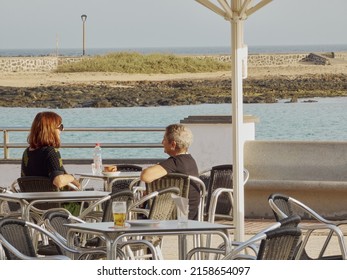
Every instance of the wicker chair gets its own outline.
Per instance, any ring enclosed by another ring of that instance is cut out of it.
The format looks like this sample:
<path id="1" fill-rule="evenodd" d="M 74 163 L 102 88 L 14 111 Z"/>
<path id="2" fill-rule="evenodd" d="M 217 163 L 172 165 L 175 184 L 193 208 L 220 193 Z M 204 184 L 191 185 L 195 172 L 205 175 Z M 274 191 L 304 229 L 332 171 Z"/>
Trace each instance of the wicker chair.
<path id="1" fill-rule="evenodd" d="M 38 231 L 42 235 L 44 235 L 48 237 L 56 243 L 60 247 L 62 251 L 68 251 L 74 253 L 74 250 L 66 246 L 62 243 L 52 234 L 41 227 L 33 223 L 18 219 L 6 218 L 0 221 L 0 241 L 6 256 L 6 259 L 11 260 L 35 260 L 39 259 L 52 260 L 66 260 L 70 258 L 60 254 L 59 255 L 45 256 L 39 256 L 36 251 L 33 241 L 33 232 Z"/>
<path id="2" fill-rule="evenodd" d="M 198 220 L 203 221 L 203 211 L 205 202 L 206 192 L 206 187 L 204 183 L 201 179 L 197 177 L 184 174 L 176 173 L 170 173 L 165 176 L 158 179 L 150 183 L 146 183 L 146 188 L 147 194 L 164 188 L 173 187 L 177 187 L 180 191 L 179 195 L 185 198 L 189 198 L 189 191 L 192 184 L 200 190 L 200 203 L 198 207 Z M 176 218 L 176 208 L 173 212 L 172 220 Z"/>
<path id="3" fill-rule="evenodd" d="M 246 259 L 269 260 L 291 260 L 294 258 L 297 247 L 300 241 L 302 232 L 299 228 L 295 227 L 284 227 L 265 232 L 262 234 L 257 236 L 257 238 L 252 238 L 252 240 L 247 241 L 241 244 L 237 247 L 229 254 L 223 258 L 231 260 L 236 259 Z M 239 254 L 252 244 L 261 240 L 258 252 L 255 258 L 251 256 L 247 255 Z"/>
<path id="4" fill-rule="evenodd" d="M 214 222 L 216 218 L 233 219 L 232 213 L 233 209 L 233 165 L 219 165 L 217 166 L 213 166 L 211 170 L 204 171 L 200 174 L 200 178 L 206 182 L 208 182 L 207 187 L 207 196 L 204 214 L 209 222 Z M 248 171 L 244 168 L 244 183 L 246 183 L 249 177 Z"/>
<path id="5" fill-rule="evenodd" d="M 26 177 L 21 177 L 17 179 L 18 186 L 20 192 L 47 192 L 58 191 L 57 187 L 53 185 L 51 179 L 47 177 L 35 176 L 24 176 Z M 37 208 L 42 210 L 46 210 L 52 208 L 58 208 L 62 206 L 59 203 L 49 202 L 45 203 L 43 203 L 37 204 Z"/>
<path id="6" fill-rule="evenodd" d="M 11 186 L 11 190 L 14 192 L 56 192 L 61 190 L 55 186 L 54 186 L 50 178 L 41 176 L 25 176 L 17 179 Z M 46 210 L 55 208 L 58 209 L 71 206 L 78 206 L 76 207 L 70 207 L 69 210 L 75 210 L 75 216 L 80 210 L 80 204 L 72 202 L 74 203 L 63 204 L 55 202 L 48 202 L 44 203 L 36 204 L 34 208 L 32 206 L 31 217 L 36 223 L 40 223 L 40 217 Z M 76 191 L 80 191 L 80 189 L 71 183 L 67 184 L 71 190 L 72 189 Z"/>
<path id="7" fill-rule="evenodd" d="M 179 187 L 168 187 L 154 191 L 143 197 L 139 200 L 130 205 L 129 210 L 133 216 L 139 213 L 143 214 L 147 219 L 156 220 L 168 220 L 172 218 L 172 214 L 176 208 L 174 201 L 171 196 L 172 194 L 179 195 L 180 191 Z M 141 208 L 142 205 L 148 205 L 147 209 L 145 208 Z"/>
<path id="8" fill-rule="evenodd" d="M 297 251 L 296 259 L 346 259 L 347 255 L 346 247 L 343 234 L 339 226 L 347 224 L 347 220 L 334 221 L 325 219 L 313 210 L 301 202 L 291 197 L 281 194 L 271 194 L 268 200 L 269 204 L 272 209 L 277 220 L 287 217 L 294 214 L 300 215 L 303 218 L 314 220 L 314 223 L 304 224 L 302 223 L 298 225 L 304 232 L 304 238 Z M 313 257 L 308 254 L 306 247 L 313 232 L 319 230 L 325 230 L 329 232 L 319 252 L 318 256 Z M 326 255 L 326 251 L 333 236 L 336 236 L 341 254 L 339 255 Z"/>
<path id="9" fill-rule="evenodd" d="M 123 190 L 118 192 L 110 194 L 92 204 L 79 215 L 79 218 L 86 221 L 93 221 L 106 222 L 113 221 L 112 210 L 112 202 L 117 201 L 127 201 L 128 208 L 133 201 L 133 193 L 129 190 Z M 99 208 L 102 208 L 102 211 L 95 211 Z"/>
<path id="10" fill-rule="evenodd" d="M 139 200 L 130 205 L 129 210 L 131 218 L 135 218 L 141 213 L 141 218 L 145 217 L 146 219 L 153 220 L 168 220 L 172 219 L 174 211 L 176 210 L 176 206 L 174 201 L 171 195 L 179 195 L 180 191 L 179 187 L 170 187 L 164 188 L 152 192 L 146 195 Z M 156 254 L 160 260 L 162 257 L 161 248 L 163 240 L 162 236 L 147 236 L 141 239 L 151 242 L 155 248 Z M 143 251 L 143 247 L 133 247 L 132 250 L 135 251 Z M 152 256 L 142 252 L 141 254 L 143 258 L 150 257 Z M 146 208 L 143 208 L 143 205 L 146 205 Z"/>
<path id="11" fill-rule="evenodd" d="M 65 212 L 60 212 L 48 210 L 44 216 L 44 222 L 45 228 L 57 237 L 62 243 L 66 245 L 67 241 L 68 227 L 65 226 L 65 224 L 74 223 L 83 223 L 84 221 L 69 214 Z M 90 248 L 92 247 L 84 248 L 82 247 L 79 236 L 75 236 L 75 243 L 74 241 L 76 252 L 78 252 L 77 257 L 79 259 L 101 259 L 106 257 L 106 251 L 104 247 L 100 247 Z M 61 254 L 63 253 L 60 248 L 56 245 L 55 250 L 56 251 L 52 250 L 49 254 Z M 118 255 L 121 259 L 125 259 L 125 256 L 121 250 L 118 250 Z M 37 252 L 42 253 L 42 249 Z"/>
<path id="12" fill-rule="evenodd" d="M 116 178 L 111 181 L 110 185 L 112 185 L 112 189 L 111 192 L 114 193 L 123 190 L 129 190 L 129 186 L 133 179 L 126 179 Z M 117 166 L 117 171 L 127 172 L 131 172 L 142 171 L 142 167 L 137 165 L 129 164 L 120 164 L 118 165 Z"/>
<path id="13" fill-rule="evenodd" d="M 289 237 L 287 241 L 290 243 L 290 255 L 278 255 L 276 259 L 293 259 L 295 255 L 298 243 L 299 244 L 301 232 L 297 230 L 298 225 L 302 219 L 298 215 L 294 215 L 274 223 L 268 227 L 264 229 L 246 241 L 242 242 L 233 241 L 231 244 L 232 250 L 229 254 L 225 255 L 226 251 L 225 244 L 220 244 L 217 248 L 205 247 L 200 247 L 194 248 L 188 252 L 187 259 L 190 259 L 198 253 L 205 253 L 204 258 L 209 259 L 271 259 L 270 255 L 264 255 L 269 253 L 265 251 L 270 249 L 270 245 L 266 239 L 269 237 L 272 238 L 272 233 L 275 232 L 277 233 L 279 229 L 289 229 L 289 231 L 279 231 L 278 235 L 289 234 L 299 235 L 298 239 Z M 274 241 L 271 246 L 275 247 L 281 245 Z M 247 250 L 247 255 L 239 255 L 243 250 Z M 287 248 L 283 248 L 283 254 L 288 254 Z M 295 231 L 291 231 L 291 229 L 295 229 Z M 287 245 L 283 244 L 282 247 Z M 259 242 L 263 240 L 263 243 Z"/>

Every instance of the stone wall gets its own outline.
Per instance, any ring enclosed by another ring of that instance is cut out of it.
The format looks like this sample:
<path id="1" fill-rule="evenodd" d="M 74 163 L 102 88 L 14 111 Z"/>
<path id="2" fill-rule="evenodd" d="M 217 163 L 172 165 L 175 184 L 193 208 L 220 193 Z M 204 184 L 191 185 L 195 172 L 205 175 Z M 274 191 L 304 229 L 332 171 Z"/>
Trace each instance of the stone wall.
<path id="1" fill-rule="evenodd" d="M 57 68 L 58 62 L 58 57 L 0 57 L 0 71 L 3 72 L 48 72 L 53 70 Z"/>
<path id="2" fill-rule="evenodd" d="M 57 66 L 65 63 L 69 63 L 81 60 L 83 58 L 77 57 L 58 57 L 49 56 L 45 57 L 0 57 L 0 72 L 50 72 L 56 70 Z"/>
<path id="3" fill-rule="evenodd" d="M 253 54 L 255 55 L 252 54 L 248 55 L 248 67 L 267 66 L 289 65 L 290 65 L 299 63 L 301 60 L 307 57 L 307 54 Z M 216 59 L 220 61 L 226 62 L 230 62 L 231 60 L 231 56 L 229 55 L 222 55 L 224 56 L 213 57 Z"/>
<path id="4" fill-rule="evenodd" d="M 46 57 L 0 57 L 0 72 L 47 72 L 54 71 L 58 65 L 79 61 L 84 57 L 60 57 L 48 56 Z M 303 62 L 308 62 L 323 65 L 329 64 L 330 57 L 340 59 L 347 60 L 347 52 L 335 53 L 332 52 L 328 55 L 312 54 L 250 54 L 248 57 L 248 67 L 269 66 L 294 65 Z M 211 57 L 220 61 L 229 62 L 231 61 L 231 55 L 220 55 L 218 56 L 197 56 L 201 58 L 211 58 Z"/>

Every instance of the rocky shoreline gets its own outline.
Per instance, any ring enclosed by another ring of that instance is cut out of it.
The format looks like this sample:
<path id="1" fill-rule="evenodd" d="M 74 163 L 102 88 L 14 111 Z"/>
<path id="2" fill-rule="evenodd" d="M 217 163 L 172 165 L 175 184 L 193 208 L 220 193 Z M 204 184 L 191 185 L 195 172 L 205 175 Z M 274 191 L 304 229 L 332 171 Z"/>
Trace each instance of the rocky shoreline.
<path id="1" fill-rule="evenodd" d="M 159 106 L 190 105 L 208 103 L 215 104 L 231 102 L 231 79 L 226 77 L 216 78 L 162 80 L 158 81 L 149 80 L 131 81 L 104 81 L 93 83 L 83 83 L 47 85 L 32 87 L 16 87 L 0 86 L 0 107 L 71 108 L 96 107 L 94 108 L 111 107 Z M 294 102 L 299 98 L 347 96 L 347 74 L 324 74 L 309 74 L 293 76 L 274 75 L 266 77 L 251 77 L 244 80 L 244 103 L 273 103 L 280 99 L 290 99 Z"/>

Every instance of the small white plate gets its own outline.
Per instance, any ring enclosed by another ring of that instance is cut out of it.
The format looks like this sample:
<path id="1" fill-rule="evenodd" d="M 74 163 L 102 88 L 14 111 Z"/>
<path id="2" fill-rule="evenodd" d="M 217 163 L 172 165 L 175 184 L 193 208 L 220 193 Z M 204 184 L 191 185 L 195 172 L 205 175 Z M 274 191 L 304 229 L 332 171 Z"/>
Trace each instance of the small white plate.
<path id="1" fill-rule="evenodd" d="M 132 226 L 140 226 L 155 225 L 160 223 L 160 221 L 158 220 L 147 220 L 143 219 L 145 220 L 127 220 L 126 222 Z"/>
<path id="2" fill-rule="evenodd" d="M 111 176 L 115 176 L 120 174 L 120 171 L 115 171 L 117 172 L 102 172 L 103 175 L 111 177 Z"/>

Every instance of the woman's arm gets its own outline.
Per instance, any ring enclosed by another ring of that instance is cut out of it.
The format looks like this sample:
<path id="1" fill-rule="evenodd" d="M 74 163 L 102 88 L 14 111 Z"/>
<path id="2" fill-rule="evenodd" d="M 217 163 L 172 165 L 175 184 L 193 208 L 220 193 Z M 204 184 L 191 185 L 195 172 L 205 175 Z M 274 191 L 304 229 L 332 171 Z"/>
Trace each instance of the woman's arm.
<path id="1" fill-rule="evenodd" d="M 79 188 L 80 188 L 80 184 L 77 179 L 73 178 L 75 177 L 69 174 L 62 174 L 64 175 L 59 175 L 55 177 L 54 178 L 53 183 L 56 187 L 60 189 L 65 187 L 68 183 L 72 183 L 73 184 Z"/>

